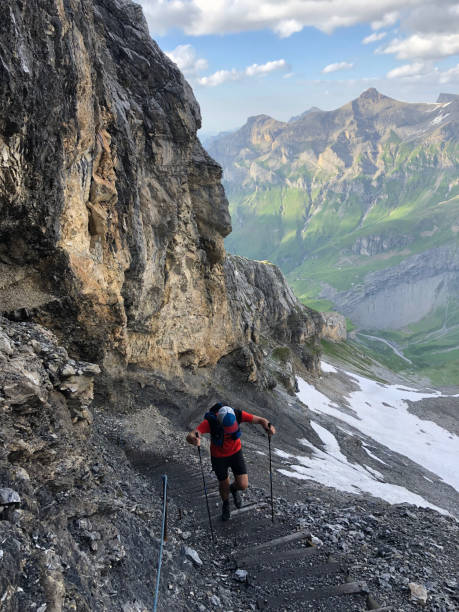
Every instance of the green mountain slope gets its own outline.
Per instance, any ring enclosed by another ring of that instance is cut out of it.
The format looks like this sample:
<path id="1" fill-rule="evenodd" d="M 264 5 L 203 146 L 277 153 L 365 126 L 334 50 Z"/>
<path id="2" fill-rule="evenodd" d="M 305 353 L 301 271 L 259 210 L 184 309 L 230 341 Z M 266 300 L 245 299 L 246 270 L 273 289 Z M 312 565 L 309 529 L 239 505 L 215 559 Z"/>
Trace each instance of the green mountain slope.
<path id="1" fill-rule="evenodd" d="M 440 316 L 459 293 L 459 96 L 441 96 L 437 104 L 409 104 L 394 100 L 370 88 L 357 99 L 334 111 L 313 110 L 288 123 L 279 122 L 264 115 L 250 118 L 240 130 L 213 139 L 208 150 L 224 168 L 224 181 L 233 221 L 233 232 L 225 242 L 229 251 L 257 259 L 269 259 L 281 267 L 298 296 L 307 304 L 320 309 L 336 308 L 348 316 L 359 331 L 398 334 L 391 340 L 411 355 L 403 363 L 428 375 L 431 367 L 436 372 L 446 367 L 447 375 L 459 382 L 459 372 L 450 371 L 449 365 L 459 357 L 451 346 L 437 346 L 440 337 L 454 335 L 459 321 L 451 306 L 446 320 Z M 359 341 L 370 342 L 357 334 Z"/>

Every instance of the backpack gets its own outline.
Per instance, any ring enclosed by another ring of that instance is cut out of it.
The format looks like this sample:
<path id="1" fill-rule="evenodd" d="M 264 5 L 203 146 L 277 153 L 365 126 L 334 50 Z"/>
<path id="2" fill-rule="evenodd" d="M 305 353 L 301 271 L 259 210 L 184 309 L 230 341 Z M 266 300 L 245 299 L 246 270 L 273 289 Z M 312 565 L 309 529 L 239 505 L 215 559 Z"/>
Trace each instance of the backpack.
<path id="1" fill-rule="evenodd" d="M 224 406 L 222 403 L 215 403 L 212 407 L 203 417 L 208 421 L 210 428 L 211 441 L 213 445 L 221 447 L 224 443 L 225 437 L 229 437 L 233 440 L 238 440 L 241 436 L 241 432 L 239 425 L 242 420 L 242 411 L 238 409 L 233 408 L 236 418 L 237 430 L 230 433 L 225 433 L 225 427 L 219 423 L 217 416 L 218 410 Z"/>

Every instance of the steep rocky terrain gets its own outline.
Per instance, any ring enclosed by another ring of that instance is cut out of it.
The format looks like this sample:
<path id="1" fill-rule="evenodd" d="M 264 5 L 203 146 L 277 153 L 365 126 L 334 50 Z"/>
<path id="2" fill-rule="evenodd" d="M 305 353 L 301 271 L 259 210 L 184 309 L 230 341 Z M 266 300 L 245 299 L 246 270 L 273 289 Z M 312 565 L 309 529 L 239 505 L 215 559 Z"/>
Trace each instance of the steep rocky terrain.
<path id="1" fill-rule="evenodd" d="M 123 379 L 128 365 L 145 368 L 169 378 L 182 376 L 184 370 L 213 367 L 222 357 L 247 344 L 256 321 L 241 322 L 226 286 L 223 239 L 232 230 L 227 203 L 220 181 L 221 169 L 201 147 L 195 133 L 200 126 L 200 112 L 191 90 L 179 71 L 150 38 L 140 8 L 128 1 L 62 2 L 58 0 L 41 5 L 11 1 L 2 5 L 0 120 L 1 171 L 0 272 L 0 311 L 18 320 L 33 320 L 53 329 L 73 354 L 100 363 L 106 380 Z M 305 314 L 305 335 L 312 340 L 320 331 L 322 322 Z M 278 316 L 289 318 L 287 310 Z"/>
<path id="2" fill-rule="evenodd" d="M 458 312 L 455 306 L 459 286 L 458 241 L 459 222 L 458 143 L 459 96 L 443 93 L 435 104 L 410 104 L 396 101 L 370 88 L 355 100 L 334 111 L 311 110 L 287 123 L 277 121 L 265 115 L 251 117 L 239 131 L 214 138 L 209 144 L 209 151 L 224 167 L 224 185 L 229 198 L 234 232 L 226 239 L 229 251 L 260 259 L 269 259 L 280 266 L 297 294 L 306 303 L 321 309 L 333 307 L 347 315 L 359 330 L 375 330 L 402 352 L 407 350 L 405 363 L 443 384 L 458 383 Z M 390 339 L 384 330 L 398 331 Z M 371 348 L 384 348 L 380 341 Z"/>
<path id="3" fill-rule="evenodd" d="M 194 449 L 185 444 L 185 433 L 216 398 L 266 416 L 279 427 L 274 450 L 276 524 L 269 536 L 292 530 L 311 544 L 323 543 L 318 557 L 325 571 L 314 574 L 315 596 L 343 607 L 337 594 L 348 594 L 354 610 L 372 605 L 367 592 L 406 611 L 418 605 L 409 598 L 408 582 L 427 584 L 432 609 L 448 610 L 455 604 L 452 571 L 456 523 L 431 508 L 392 508 L 377 495 L 342 492 L 331 483 L 309 482 L 306 486 L 280 474 L 286 467 L 285 453 L 297 453 L 302 438 L 327 451 L 312 419 L 334 429 L 325 416 L 317 417 L 297 394 L 302 380 L 318 381 L 321 374 L 319 342 L 327 337 L 330 345 L 347 335 L 343 318 L 335 313 L 320 314 L 299 303 L 276 266 L 226 254 L 222 243 L 231 226 L 219 168 L 196 140 L 200 111 L 182 75 L 150 38 L 140 8 L 129 0 L 49 0 L 37 3 L 10 0 L 0 5 L 0 609 L 9 612 L 113 611 L 140 612 L 153 610 L 161 520 L 161 473 L 168 473 L 170 485 L 169 539 L 165 547 L 159 609 L 165 611 L 246 610 L 255 608 L 263 590 L 251 591 L 228 574 L 234 544 L 263 542 L 266 516 L 249 539 L 247 532 L 220 534 L 219 544 L 213 548 L 198 512 L 205 507 L 196 488 L 199 465 Z M 263 502 L 267 488 L 266 438 L 255 428 L 246 427 L 244 437 L 254 488 L 245 501 Z M 425 469 L 408 463 L 413 475 L 407 496 L 421 494 L 445 513 L 444 495 L 451 490 L 439 481 L 434 492 L 417 485 Z M 350 433 L 339 438 L 348 458 L 362 459 Z M 298 577 L 282 586 L 281 598 L 310 585 Z M 199 550 L 205 559 L 201 571 L 192 565 L 183 544 Z M 428 569 L 432 558 L 419 549 L 430 525 L 428 545 L 436 552 L 435 569 Z M 388 485 L 400 481 L 389 468 L 383 472 Z M 329 556 L 344 553 L 343 570 Z M 396 456 L 390 464 L 399 470 L 402 460 Z M 368 546 L 360 545 L 363 532 L 369 536 Z M 346 576 L 356 581 L 346 588 Z"/>
<path id="4" fill-rule="evenodd" d="M 111 426 L 104 427 L 104 411 L 131 414 L 163 408 L 181 430 L 193 411 L 200 414 L 210 399 L 232 388 L 235 401 L 254 397 L 267 405 L 275 400 L 265 394 L 282 384 L 292 395 L 296 387 L 296 367 L 319 373 L 318 340 L 329 328 L 324 317 L 298 303 L 276 267 L 225 256 L 223 241 L 231 227 L 219 166 L 205 153 L 195 134 L 200 125 L 200 111 L 189 87 L 178 70 L 151 40 L 140 8 L 128 0 L 111 0 L 29 3 L 18 0 L 0 5 L 0 300 L 1 327 L 0 429 L 1 605 L 9 610 L 120 609 L 129 593 L 134 602 L 145 587 L 145 574 L 157 552 L 149 521 L 160 513 L 141 477 L 133 472 L 123 450 L 110 442 Z M 331 336 L 346 334 L 338 317 L 330 327 Z M 147 430 L 159 427 L 162 417 L 157 411 Z"/>

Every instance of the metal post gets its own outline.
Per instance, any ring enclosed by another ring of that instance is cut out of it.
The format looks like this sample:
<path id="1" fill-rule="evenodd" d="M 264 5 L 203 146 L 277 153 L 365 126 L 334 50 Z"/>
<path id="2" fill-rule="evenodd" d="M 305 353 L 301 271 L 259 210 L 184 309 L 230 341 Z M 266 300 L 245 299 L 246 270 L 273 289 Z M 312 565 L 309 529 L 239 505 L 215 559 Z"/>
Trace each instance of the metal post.
<path id="1" fill-rule="evenodd" d="M 167 474 L 162 475 L 163 487 L 163 509 L 162 518 L 161 535 L 159 556 L 156 580 L 155 596 L 154 601 L 154 606 L 153 610 L 156 612 L 157 608 L 159 592 L 160 577 L 162 561 L 163 544 L 167 536 L 165 536 L 166 531 L 167 511 Z"/>
<path id="2" fill-rule="evenodd" d="M 274 518 L 273 497 L 273 492 L 272 471 L 271 446 L 271 434 L 268 430 L 269 453 L 269 460 L 270 482 L 270 491 L 271 501 L 272 519 L 273 524 L 274 522 Z M 269 421 L 268 426 L 268 428 L 271 428 L 271 424 Z"/>

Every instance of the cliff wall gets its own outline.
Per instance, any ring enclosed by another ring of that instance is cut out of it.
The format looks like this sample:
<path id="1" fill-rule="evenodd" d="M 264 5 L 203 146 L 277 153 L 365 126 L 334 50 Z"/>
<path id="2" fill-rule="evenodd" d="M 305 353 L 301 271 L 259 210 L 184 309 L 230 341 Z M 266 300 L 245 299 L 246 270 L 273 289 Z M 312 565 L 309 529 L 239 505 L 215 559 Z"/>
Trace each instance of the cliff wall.
<path id="1" fill-rule="evenodd" d="M 399 264 L 388 269 L 371 272 L 365 277 L 365 283 L 340 292 L 324 284 L 323 295 L 331 299 L 338 305 L 339 309 L 354 321 L 358 322 L 361 328 L 374 329 L 400 329 L 408 325 L 419 321 L 445 304 L 458 293 L 459 281 L 459 251 L 456 245 L 435 248 L 406 258 Z"/>
<path id="2" fill-rule="evenodd" d="M 247 313 L 260 306 L 265 328 L 272 317 L 279 324 L 277 297 L 286 292 L 281 274 L 276 273 L 265 297 L 243 311 L 236 303 L 234 279 L 229 279 L 222 239 L 232 230 L 227 201 L 221 183 L 221 169 L 205 152 L 196 136 L 201 116 L 192 91 L 179 71 L 150 38 L 141 9 L 127 0 L 50 0 L 41 4 L 12 1 L 0 6 L 2 32 L 0 46 L 0 312 L 15 320 L 32 320 L 52 329 L 73 356 L 98 362 L 107 376 L 122 377 L 128 365 L 156 372 L 168 378 L 181 376 L 183 370 L 210 367 L 248 341 Z M 282 325 L 294 325 L 295 330 L 283 335 L 296 342 L 319 334 L 322 323 L 304 308 L 301 325 L 286 314 Z M 263 264 L 245 264 L 251 267 L 250 277 L 264 275 Z"/>
<path id="3" fill-rule="evenodd" d="M 196 135 L 200 122 L 200 109 L 181 73 L 151 40 L 140 8 L 128 0 L 11 0 L 0 4 L 0 558 L 0 606 L 13 612 L 29 609 L 60 611 L 122 610 L 130 612 L 153 608 L 152 569 L 157 561 L 160 506 L 152 485 L 134 470 L 138 456 L 150 473 L 159 458 L 183 455 L 184 432 L 216 395 L 249 410 L 285 407 L 270 391 L 280 382 L 291 394 L 295 386 L 295 366 L 319 371 L 317 341 L 323 326 L 322 316 L 298 304 L 277 267 L 226 256 L 222 241 L 232 228 L 221 180 L 221 168 L 206 154 Z M 184 610 L 181 586 L 173 605 L 167 579 L 161 586 L 164 611 Z M 191 589 L 174 539 L 174 569 Z M 282 359 L 273 359 L 280 344 Z"/>

